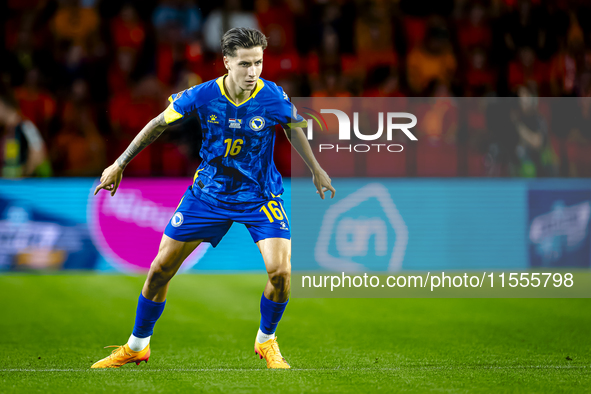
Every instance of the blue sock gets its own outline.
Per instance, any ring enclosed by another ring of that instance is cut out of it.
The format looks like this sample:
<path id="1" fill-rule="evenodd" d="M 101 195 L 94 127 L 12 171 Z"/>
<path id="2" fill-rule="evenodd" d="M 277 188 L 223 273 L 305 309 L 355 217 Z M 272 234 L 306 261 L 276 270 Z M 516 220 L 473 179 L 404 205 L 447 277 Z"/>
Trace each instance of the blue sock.
<path id="1" fill-rule="evenodd" d="M 153 333 L 153 329 L 156 322 L 160 317 L 164 309 L 166 301 L 162 302 L 157 302 L 146 299 L 142 294 L 140 294 L 137 307 L 135 323 L 133 331 L 133 335 L 138 338 L 145 338 L 151 336 Z"/>
<path id="2" fill-rule="evenodd" d="M 267 299 L 263 293 L 261 300 L 260 306 L 261 316 L 260 328 L 263 333 L 267 334 L 271 334 L 275 333 L 278 324 L 282 317 L 284 311 L 286 307 L 289 300 L 283 303 L 278 303 Z"/>

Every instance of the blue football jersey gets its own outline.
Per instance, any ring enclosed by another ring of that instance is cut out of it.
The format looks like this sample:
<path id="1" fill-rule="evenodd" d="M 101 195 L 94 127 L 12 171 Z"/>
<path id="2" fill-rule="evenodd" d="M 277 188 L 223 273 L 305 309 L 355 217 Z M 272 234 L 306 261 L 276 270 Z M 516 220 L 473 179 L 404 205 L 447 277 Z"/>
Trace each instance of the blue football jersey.
<path id="1" fill-rule="evenodd" d="M 171 103 L 164 113 L 166 122 L 170 124 L 189 116 L 197 116 L 201 124 L 203 144 L 199 154 L 203 160 L 196 172 L 193 182 L 193 188 L 199 187 L 210 203 L 236 209 L 252 207 L 283 193 L 282 179 L 274 164 L 273 153 L 275 138 L 275 125 L 279 124 L 284 127 L 306 127 L 306 122 L 297 112 L 282 89 L 274 83 L 260 78 L 252 95 L 238 106 L 226 95 L 223 82 L 224 76 L 172 95 L 169 99 Z"/>

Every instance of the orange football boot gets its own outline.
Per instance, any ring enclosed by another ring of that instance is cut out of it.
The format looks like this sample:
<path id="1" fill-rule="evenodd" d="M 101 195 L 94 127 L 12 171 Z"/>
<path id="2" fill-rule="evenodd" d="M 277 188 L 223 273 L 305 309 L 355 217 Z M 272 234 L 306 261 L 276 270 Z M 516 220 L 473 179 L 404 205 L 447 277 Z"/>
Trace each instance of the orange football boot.
<path id="1" fill-rule="evenodd" d="M 291 369 L 290 365 L 286 362 L 285 358 L 282 356 L 277 343 L 277 338 L 272 338 L 263 343 L 259 343 L 255 338 L 255 344 L 254 346 L 255 354 L 259 355 L 260 359 L 265 359 L 267 363 L 267 368 L 274 369 Z"/>
<path id="2" fill-rule="evenodd" d="M 141 351 L 137 352 L 131 350 L 127 344 L 120 346 L 108 346 L 104 348 L 112 347 L 116 347 L 108 357 L 100 360 L 91 366 L 91 368 L 118 368 L 125 364 L 135 362 L 138 366 L 143 360 L 147 363 L 150 356 L 150 347 L 149 345 Z"/>

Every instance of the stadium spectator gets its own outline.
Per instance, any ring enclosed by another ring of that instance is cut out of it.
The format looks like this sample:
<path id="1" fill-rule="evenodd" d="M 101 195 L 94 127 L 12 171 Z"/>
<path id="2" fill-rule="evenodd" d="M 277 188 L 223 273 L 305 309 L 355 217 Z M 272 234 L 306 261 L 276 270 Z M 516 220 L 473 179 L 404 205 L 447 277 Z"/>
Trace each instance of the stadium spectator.
<path id="1" fill-rule="evenodd" d="M 146 30 L 135 9 L 130 3 L 124 4 L 119 13 L 111 22 L 110 29 L 114 46 L 116 49 L 127 48 L 137 52 L 141 51 L 146 38 Z"/>
<path id="2" fill-rule="evenodd" d="M 355 19 L 358 17 L 355 3 L 346 1 L 341 3 L 331 1 L 323 3 L 319 9 L 320 20 L 317 28 L 319 31 L 319 37 L 323 37 L 327 32 L 336 34 L 339 38 L 339 44 L 338 49 L 340 53 L 355 53 L 355 40 L 354 36 L 355 26 Z M 370 6 L 370 2 L 365 6 Z M 320 41 L 315 41 L 316 45 Z"/>
<path id="3" fill-rule="evenodd" d="M 50 51 L 43 46 L 43 35 L 35 31 L 35 14 L 29 12 L 25 12 L 19 17 L 7 20 L 5 28 L 5 43 L 7 51 L 4 53 L 0 67 L 2 69 L 9 73 L 12 85 L 20 85 L 24 83 L 25 76 L 27 72 L 35 68 L 42 70 L 50 68 L 52 63 Z"/>
<path id="4" fill-rule="evenodd" d="M 184 41 L 190 41 L 196 37 L 200 31 L 202 23 L 202 18 L 201 13 L 195 2 L 190 0 L 160 0 L 159 5 L 155 8 L 152 19 L 159 36 L 166 36 L 170 30 L 176 31 Z"/>
<path id="5" fill-rule="evenodd" d="M 441 83 L 450 87 L 457 67 L 457 62 L 454 54 L 452 50 L 449 38 L 449 33 L 443 21 L 439 19 L 434 19 L 427 31 L 423 45 L 415 47 L 408 56 L 407 61 L 407 67 L 408 83 L 409 87 L 414 94 L 419 95 L 424 94 L 429 85 L 434 82 Z"/>
<path id="6" fill-rule="evenodd" d="M 561 176 L 582 177 L 591 177 L 591 141 L 591 89 L 587 85 L 582 92 L 583 97 L 564 99 L 567 102 L 559 101 L 560 106 L 556 110 L 558 117 L 555 123 L 561 123 L 566 130 L 566 135 L 562 135 L 559 141 L 561 153 Z"/>
<path id="7" fill-rule="evenodd" d="M 56 66 L 52 76 L 57 96 L 66 95 L 73 81 L 80 78 L 90 79 L 91 72 L 90 71 L 91 59 L 84 47 L 80 45 L 71 45 L 65 42 L 61 42 L 55 49 L 55 54 Z"/>
<path id="8" fill-rule="evenodd" d="M 523 177 L 532 177 L 541 176 L 545 177 L 557 175 L 556 161 L 557 159 L 550 142 L 550 137 L 548 131 L 548 125 L 546 121 L 539 111 L 538 106 L 538 101 L 535 90 L 524 86 L 520 86 L 517 91 L 518 97 L 518 108 L 511 109 L 511 119 L 514 129 L 517 134 L 517 143 L 515 147 L 515 152 L 518 160 L 510 169 L 511 173 Z"/>
<path id="9" fill-rule="evenodd" d="M 482 48 L 476 47 L 468 52 L 468 64 L 467 64 L 464 76 L 464 95 L 468 97 L 481 96 L 495 92 L 497 83 L 496 74 L 492 69 L 488 63 L 488 59 L 486 51 Z"/>
<path id="10" fill-rule="evenodd" d="M 265 79 L 276 81 L 280 81 L 286 79 L 290 79 L 300 73 L 300 59 L 298 54 L 294 47 L 285 47 L 284 44 L 285 39 L 283 30 L 272 26 L 267 26 L 267 32 L 263 32 L 267 35 L 268 46 L 265 51 L 265 61 L 264 75 Z"/>
<path id="11" fill-rule="evenodd" d="M 57 175 L 74 176 L 93 176 L 99 174 L 106 157 L 105 144 L 97 129 L 96 111 L 93 107 L 88 83 L 83 79 L 76 79 L 73 84 L 70 92 L 60 111 L 60 122 L 62 126 L 53 140 L 51 154 Z"/>
<path id="12" fill-rule="evenodd" d="M 56 136 L 52 145 L 51 155 L 56 168 L 57 175 L 68 176 L 95 176 L 100 175 L 101 171 L 104 166 L 106 157 L 105 152 L 105 144 L 95 125 L 90 108 L 74 104 L 65 117 L 65 121 L 62 128 Z"/>
<path id="13" fill-rule="evenodd" d="M 111 95 L 116 95 L 120 93 L 125 93 L 129 91 L 129 87 L 131 83 L 132 77 L 131 79 L 132 74 L 135 69 L 138 55 L 133 49 L 123 47 L 118 49 L 114 60 L 111 64 L 108 74 L 108 83 Z"/>
<path id="14" fill-rule="evenodd" d="M 35 125 L 29 120 L 23 118 L 19 112 L 17 102 L 11 94 L 7 92 L 3 92 L 0 96 L 0 152 L 2 152 L 2 158 L 1 165 L 2 177 L 9 178 L 16 178 L 26 176 L 51 176 L 51 167 L 47 159 L 46 147 L 44 141 Z"/>
<path id="15" fill-rule="evenodd" d="M 255 0 L 255 8 L 256 16 L 263 33 L 268 37 L 274 37 L 274 47 L 281 48 L 285 51 L 290 52 L 295 49 L 295 22 L 293 18 L 286 18 L 285 16 L 291 14 L 290 6 L 286 2 L 275 0 Z M 265 62 L 266 60 L 267 52 L 265 52 Z"/>
<path id="16" fill-rule="evenodd" d="M 576 90 L 580 90 L 580 75 L 584 59 L 584 34 L 574 14 L 571 14 L 571 24 L 568 30 L 567 37 L 560 42 L 560 50 L 552 58 L 550 70 L 550 82 L 551 92 L 553 96 L 575 96 Z"/>
<path id="17" fill-rule="evenodd" d="M 223 33 L 228 30 L 235 27 L 243 27 L 261 30 L 256 17 L 252 12 L 243 10 L 240 0 L 225 0 L 223 7 L 213 10 L 207 18 L 203 27 L 203 35 L 206 48 L 213 53 L 219 53 L 220 49 L 220 44 Z"/>
<path id="18" fill-rule="evenodd" d="M 451 98 L 451 93 L 447 85 L 442 83 L 432 83 L 430 87 L 431 92 L 430 96 L 434 98 L 427 101 L 422 100 L 415 110 L 419 113 L 416 115 L 422 119 L 421 126 L 417 128 L 419 134 L 427 142 L 432 144 L 441 142 L 452 145 L 456 143 L 456 139 L 458 124 L 458 113 L 459 111 L 457 102 Z"/>
<path id="19" fill-rule="evenodd" d="M 312 92 L 311 97 L 352 97 L 351 93 L 343 87 L 343 81 L 339 74 L 334 70 L 328 70 L 323 74 L 317 89 Z"/>
<path id="20" fill-rule="evenodd" d="M 151 76 L 147 76 L 135 84 L 130 91 L 123 91 L 112 97 L 109 103 L 109 119 L 111 126 L 112 134 L 115 140 L 113 142 L 117 149 L 128 146 L 138 132 L 148 122 L 158 114 L 165 105 L 161 99 L 161 85 L 157 79 Z M 156 160 L 153 156 L 157 155 L 158 144 L 154 144 L 146 149 L 142 153 L 128 168 L 129 173 L 135 176 L 149 176 L 152 170 L 152 162 Z"/>
<path id="21" fill-rule="evenodd" d="M 459 158 L 464 164 L 464 168 L 461 168 L 461 175 L 476 176 L 483 176 L 487 175 L 486 160 L 486 155 L 491 144 L 491 136 L 492 130 L 487 129 L 486 112 L 493 98 L 488 97 L 476 97 L 462 103 L 461 111 L 464 117 L 461 122 L 458 128 L 458 146 L 462 153 Z"/>
<path id="22" fill-rule="evenodd" d="M 60 109 L 60 124 L 72 124 L 76 122 L 80 119 L 76 113 L 79 112 L 84 112 L 86 118 L 91 122 L 95 124 L 97 123 L 96 115 L 91 98 L 88 82 L 84 79 L 80 78 L 80 79 L 75 80 L 68 95 L 67 99 L 65 99 Z"/>
<path id="23" fill-rule="evenodd" d="M 529 47 L 524 47 L 519 49 L 517 57 L 515 60 L 509 63 L 508 80 L 508 86 L 511 92 L 517 92 L 518 88 L 525 85 L 535 86 L 536 91 L 545 91 L 549 81 L 549 71 L 547 65 L 539 61 L 536 57 L 535 51 Z"/>
<path id="24" fill-rule="evenodd" d="M 57 41 L 64 40 L 72 43 L 76 45 L 86 46 L 94 35 L 98 33 L 100 18 L 95 9 L 81 7 L 79 0 L 60 0 L 59 7 L 52 21 L 53 32 Z"/>
<path id="25" fill-rule="evenodd" d="M 195 63 L 202 61 L 202 46 L 199 36 L 202 23 L 202 16 L 194 2 L 185 0 L 162 0 L 153 12 L 153 19 L 157 34 L 156 65 L 156 74 L 159 80 L 166 85 L 172 85 L 176 83 L 176 77 L 187 61 Z"/>
<path id="26" fill-rule="evenodd" d="M 15 96 L 22 114 L 26 118 L 30 119 L 40 129 L 42 136 L 46 139 L 49 135 L 49 126 L 56 113 L 56 101 L 52 94 L 40 86 L 40 73 L 38 69 L 32 69 L 26 73 L 25 82 L 22 86 L 15 88 Z"/>
<path id="27" fill-rule="evenodd" d="M 357 19 L 355 30 L 356 52 L 358 57 L 358 61 L 363 64 L 364 69 L 369 70 L 382 66 L 395 66 L 398 60 L 394 45 L 394 28 L 390 17 L 389 4 L 384 2 L 371 2 L 368 6 L 363 8 L 361 14 Z"/>
<path id="28" fill-rule="evenodd" d="M 516 53 L 520 48 L 527 47 L 532 49 L 535 53 L 539 54 L 539 51 L 545 46 L 546 38 L 544 27 L 542 23 L 541 10 L 533 5 L 531 0 L 518 0 L 515 9 L 504 17 L 503 25 L 505 29 L 504 38 L 506 47 L 510 53 Z"/>
<path id="29" fill-rule="evenodd" d="M 470 7 L 466 18 L 460 21 L 457 32 L 460 48 L 465 51 L 475 47 L 480 47 L 486 52 L 492 47 L 492 30 L 487 20 L 486 9 L 484 5 L 481 1 L 470 2 Z"/>
<path id="30" fill-rule="evenodd" d="M 339 36 L 331 29 L 326 29 L 321 37 L 322 39 L 318 48 L 308 54 L 306 61 L 305 73 L 309 76 L 313 91 L 315 88 L 314 84 L 318 82 L 322 70 L 329 69 L 341 69 L 342 61 L 339 49 Z"/>

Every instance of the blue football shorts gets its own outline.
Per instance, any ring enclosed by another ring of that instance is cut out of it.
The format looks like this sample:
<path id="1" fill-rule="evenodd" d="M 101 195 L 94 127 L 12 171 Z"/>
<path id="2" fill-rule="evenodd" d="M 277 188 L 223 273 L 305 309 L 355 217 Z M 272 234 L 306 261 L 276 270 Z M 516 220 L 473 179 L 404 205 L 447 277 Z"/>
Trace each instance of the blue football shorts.
<path id="1" fill-rule="evenodd" d="M 280 238 L 291 239 L 290 226 L 283 205 L 283 200 L 277 196 L 251 209 L 239 210 L 232 210 L 214 206 L 200 198 L 202 192 L 198 189 L 194 192 L 189 186 L 173 216 L 167 225 L 164 234 L 177 241 L 187 242 L 202 239 L 215 247 L 228 231 L 234 222 L 244 224 L 248 230 L 254 242 L 269 238 Z"/>

